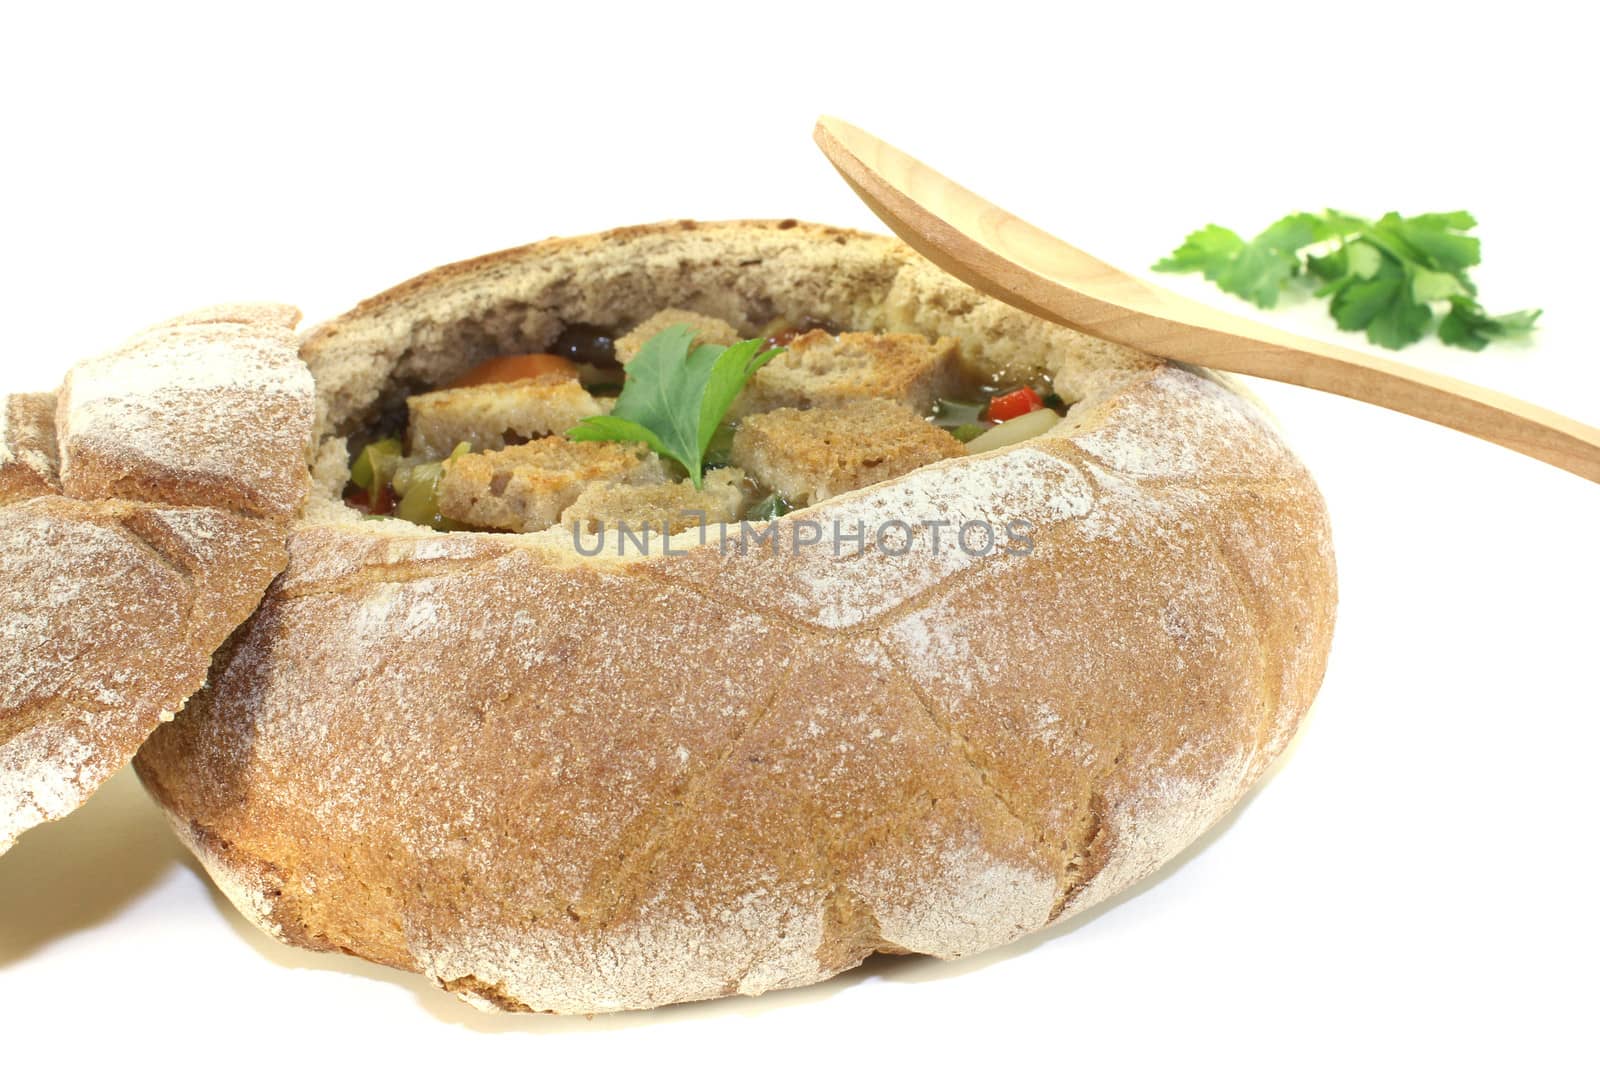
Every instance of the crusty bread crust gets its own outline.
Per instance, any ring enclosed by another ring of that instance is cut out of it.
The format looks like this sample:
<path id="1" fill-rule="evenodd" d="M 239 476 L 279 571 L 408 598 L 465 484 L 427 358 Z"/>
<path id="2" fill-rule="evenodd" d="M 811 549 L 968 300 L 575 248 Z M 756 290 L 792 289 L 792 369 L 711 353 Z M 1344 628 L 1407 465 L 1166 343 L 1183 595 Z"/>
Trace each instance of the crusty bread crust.
<path id="1" fill-rule="evenodd" d="M 667 306 L 717 316 L 747 331 L 778 315 L 955 338 L 967 359 L 1004 382 L 1048 374 L 1078 402 L 1054 431 L 1013 447 L 936 463 L 774 521 L 766 548 L 724 552 L 715 541 L 677 553 L 584 556 L 566 529 L 526 535 L 441 534 L 399 522 L 356 522 L 326 486 L 291 539 L 289 565 L 187 712 L 144 745 L 139 773 L 213 875 L 252 920 L 287 942 L 414 969 L 472 1002 L 518 1010 L 597 1012 L 802 985 L 855 965 L 872 951 L 961 956 L 1002 943 L 1101 901 L 1167 862 L 1229 809 L 1287 744 L 1320 683 L 1332 628 L 1336 586 L 1327 517 L 1316 487 L 1255 407 L 1221 382 L 1055 327 L 981 296 L 885 238 L 788 222 L 658 225 L 530 246 L 443 268 L 391 290 L 309 334 L 301 353 L 318 378 L 321 431 L 341 435 L 488 354 L 542 347 L 571 321 L 626 327 Z M 795 548 L 805 524 L 874 531 L 886 520 L 944 520 L 942 552 L 919 525 L 908 550 Z M 966 522 L 1015 523 L 1032 552 L 1005 540 L 985 554 L 949 550 Z"/>
<path id="2" fill-rule="evenodd" d="M 308 385 L 293 329 L 273 322 L 185 319 L 145 332 L 113 352 L 77 363 L 66 375 L 57 406 L 61 484 L 68 494 L 82 499 L 129 498 L 187 506 L 219 506 L 249 514 L 283 518 L 294 515 L 307 489 L 305 414 Z"/>
<path id="3" fill-rule="evenodd" d="M 54 415 L 57 400 L 55 392 L 0 397 L 0 504 L 59 492 L 58 459 Z"/>
<path id="4" fill-rule="evenodd" d="M 304 464 L 311 422 L 313 382 L 296 357 L 293 309 L 272 304 L 206 310 L 144 332 L 122 348 L 74 367 L 59 394 L 0 398 L 0 612 L 0 852 L 28 828 L 73 811 L 201 686 L 214 650 L 251 611 L 286 559 L 284 544 L 293 513 L 309 481 Z M 219 471 L 205 440 L 227 426 L 235 466 Z"/>

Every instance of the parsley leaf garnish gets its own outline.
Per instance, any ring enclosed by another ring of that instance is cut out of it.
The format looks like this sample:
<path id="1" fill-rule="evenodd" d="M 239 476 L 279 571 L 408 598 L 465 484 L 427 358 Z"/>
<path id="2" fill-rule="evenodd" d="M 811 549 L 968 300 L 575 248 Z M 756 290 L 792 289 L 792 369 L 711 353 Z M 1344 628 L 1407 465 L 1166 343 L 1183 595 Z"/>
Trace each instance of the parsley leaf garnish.
<path id="1" fill-rule="evenodd" d="M 1155 269 L 1170 272 L 1200 271 L 1223 290 L 1248 299 L 1264 308 L 1275 307 L 1281 288 L 1300 271 L 1299 250 L 1326 238 L 1325 228 L 1316 216 L 1302 213 L 1288 216 L 1275 223 L 1252 241 L 1246 242 L 1231 230 L 1213 224 L 1195 232 L 1168 258 L 1155 265 Z"/>
<path id="2" fill-rule="evenodd" d="M 730 346 L 696 345 L 693 327 L 676 323 L 651 336 L 628 365 L 625 383 L 610 414 L 585 418 L 566 433 L 571 440 L 640 442 L 659 454 L 677 461 L 686 469 L 695 488 L 701 487 L 706 453 L 728 409 L 757 370 L 785 350 L 778 346 L 762 351 L 763 339 L 745 340 Z"/>
<path id="3" fill-rule="evenodd" d="M 1540 310 L 1525 310 L 1498 316 L 1489 316 L 1471 299 L 1452 298 L 1450 310 L 1438 325 L 1438 335 L 1443 342 L 1476 351 L 1480 350 L 1495 338 L 1526 334 L 1532 330 L 1540 314 Z"/>
<path id="4" fill-rule="evenodd" d="M 1491 340 L 1530 332 L 1541 312 L 1534 309 L 1492 317 L 1476 302 L 1477 291 L 1466 271 L 1480 262 L 1480 241 L 1466 233 L 1477 225 L 1472 215 L 1463 211 L 1404 216 L 1391 212 L 1374 222 L 1330 209 L 1319 214 L 1295 213 L 1277 221 L 1250 242 L 1224 227 L 1209 225 L 1190 234 L 1182 245 L 1152 269 L 1168 272 L 1199 272 L 1223 289 L 1266 308 L 1274 307 L 1282 290 L 1298 278 L 1320 283 L 1315 295 L 1329 298 L 1331 315 L 1342 329 L 1364 331 L 1372 343 L 1396 350 L 1421 339 L 1433 322 L 1437 305 L 1445 308 L 1436 330 L 1442 343 L 1480 351 Z"/>

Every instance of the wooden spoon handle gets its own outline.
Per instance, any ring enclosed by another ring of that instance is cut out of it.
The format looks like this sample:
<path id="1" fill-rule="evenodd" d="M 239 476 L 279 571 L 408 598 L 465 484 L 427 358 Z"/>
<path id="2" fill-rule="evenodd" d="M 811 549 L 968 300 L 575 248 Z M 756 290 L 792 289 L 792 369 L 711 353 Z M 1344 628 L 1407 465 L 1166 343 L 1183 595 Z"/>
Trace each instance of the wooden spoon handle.
<path id="1" fill-rule="evenodd" d="M 1395 361 L 1303 337 L 1209 307 L 1125 273 L 1010 214 L 893 147 L 838 119 L 822 118 L 814 138 L 847 182 L 888 226 L 931 261 L 980 290 L 1037 315 L 1091 335 L 1170 359 L 1299 385 L 1379 405 L 1477 436 L 1600 483 L 1600 429 L 1505 394 Z"/>

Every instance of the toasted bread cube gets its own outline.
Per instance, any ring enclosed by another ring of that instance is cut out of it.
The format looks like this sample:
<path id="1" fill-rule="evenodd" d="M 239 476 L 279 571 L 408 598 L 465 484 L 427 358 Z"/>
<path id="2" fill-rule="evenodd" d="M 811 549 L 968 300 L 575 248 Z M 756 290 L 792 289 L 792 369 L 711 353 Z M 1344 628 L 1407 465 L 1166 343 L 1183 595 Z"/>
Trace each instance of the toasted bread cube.
<path id="1" fill-rule="evenodd" d="M 782 408 L 833 407 L 873 397 L 889 398 L 925 414 L 940 396 L 959 391 L 961 376 L 955 341 L 944 337 L 932 342 L 920 335 L 904 333 L 843 333 L 836 336 L 814 329 L 792 340 L 784 351 L 760 370 L 740 398 L 738 414 Z"/>
<path id="2" fill-rule="evenodd" d="M 964 446 L 949 432 L 930 423 L 902 404 L 879 397 L 834 407 L 799 410 L 787 408 L 746 417 L 733 435 L 731 460 L 796 506 L 814 503 L 845 492 L 897 477 L 930 462 L 966 454 Z"/>
<path id="3" fill-rule="evenodd" d="M 731 345 L 740 340 L 737 330 L 724 320 L 681 309 L 666 309 L 653 315 L 615 341 L 615 356 L 620 363 L 626 364 L 634 358 L 647 340 L 666 327 L 681 324 L 691 326 L 695 331 L 697 344 Z"/>
<path id="4" fill-rule="evenodd" d="M 727 467 L 708 472 L 698 490 L 688 481 L 651 485 L 594 485 L 587 489 L 561 515 L 561 525 L 568 528 L 576 524 L 590 534 L 624 527 L 633 532 L 666 530 L 675 533 L 701 526 L 736 521 L 745 510 L 745 473 L 737 468 Z"/>
<path id="5" fill-rule="evenodd" d="M 668 476 L 657 456 L 640 445 L 611 442 L 572 441 L 558 435 L 495 451 L 464 454 L 447 465 L 439 483 L 439 510 L 445 518 L 474 527 L 517 532 L 537 531 L 556 525 L 563 511 L 591 486 L 616 484 L 639 485 L 665 482 Z"/>
<path id="6" fill-rule="evenodd" d="M 432 460 L 447 456 L 459 442 L 468 442 L 475 453 L 491 451 L 551 434 L 563 433 L 584 418 L 608 412 L 612 400 L 593 397 L 575 379 L 560 375 L 548 375 L 539 378 L 442 390 L 409 397 L 409 454 Z"/>

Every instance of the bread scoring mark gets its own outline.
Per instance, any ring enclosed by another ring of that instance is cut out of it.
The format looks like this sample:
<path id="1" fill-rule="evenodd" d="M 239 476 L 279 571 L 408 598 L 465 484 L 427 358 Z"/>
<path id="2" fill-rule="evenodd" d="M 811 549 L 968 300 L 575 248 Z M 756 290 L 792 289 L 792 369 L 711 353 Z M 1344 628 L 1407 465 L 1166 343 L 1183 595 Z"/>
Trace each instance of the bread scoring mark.
<path id="1" fill-rule="evenodd" d="M 1284 750 L 1310 701 L 1303 693 L 1307 664 L 1325 657 L 1333 620 L 1333 603 L 1311 602 L 1298 593 L 1324 567 L 1331 579 L 1334 558 L 1329 529 L 1314 486 L 1304 475 L 1271 483 L 1157 487 L 1152 491 L 1210 519 L 1201 526 L 1249 611 L 1261 654 L 1261 686 L 1266 704 L 1257 735 L 1259 770 Z M 1274 501 L 1309 498 L 1320 506 L 1293 512 L 1271 506 Z M 1263 593 L 1274 588 L 1282 590 L 1275 597 Z"/>
<path id="2" fill-rule="evenodd" d="M 332 597 L 360 590 L 376 582 L 400 583 L 469 574 L 495 566 L 519 550 L 516 544 L 487 535 L 441 535 L 431 532 L 411 536 L 409 529 L 386 531 L 396 536 L 382 541 L 352 535 L 348 527 L 321 525 L 302 529 L 290 539 L 291 562 L 273 589 L 273 599 L 286 601 L 307 597 Z M 386 525 L 399 527 L 400 519 Z"/>
<path id="3" fill-rule="evenodd" d="M 1268 726 L 1277 719 L 1280 712 L 1279 688 L 1274 683 L 1268 668 L 1268 651 L 1264 636 L 1258 600 L 1239 578 L 1229 553 L 1224 549 L 1212 530 L 1202 528 L 1203 535 L 1209 545 L 1219 567 L 1226 575 L 1246 613 L 1250 631 L 1249 638 L 1256 651 L 1257 673 L 1256 689 L 1260 692 L 1260 706 L 1255 723 L 1252 758 L 1257 763 L 1263 762 L 1267 748 L 1264 738 Z"/>
<path id="4" fill-rule="evenodd" d="M 177 558 L 163 546 L 158 544 L 144 531 L 139 528 L 136 513 L 130 512 L 121 516 L 116 528 L 126 536 L 129 542 L 161 567 L 183 582 L 186 588 L 193 586 L 194 570 L 186 561 Z"/>
<path id="5" fill-rule="evenodd" d="M 1067 863 L 1075 851 L 1055 844 L 1046 847 L 1054 868 L 1052 877 L 1042 878 L 1038 870 L 1005 863 L 976 845 L 939 841 L 936 847 L 926 843 L 927 863 L 922 869 L 935 871 L 936 887 L 921 893 L 913 903 L 897 892 L 875 894 L 858 882 L 852 889 L 870 912 L 882 940 L 900 950 L 953 958 L 1009 941 L 1044 924 L 1065 886 Z M 1018 826 L 1025 841 L 1043 843 L 1045 835 L 1039 824 L 1023 815 L 1003 784 L 1003 777 L 980 753 L 980 749 L 950 722 L 881 640 L 872 640 L 873 662 L 894 675 L 913 695 L 924 716 L 946 740 L 950 750 L 970 772 L 979 795 L 987 796 L 1009 821 Z"/>
<path id="6" fill-rule="evenodd" d="M 1104 833 L 1109 837 L 1105 865 L 1086 880 L 1071 896 L 1054 921 L 1060 921 L 1087 910 L 1150 875 L 1197 840 L 1232 808 L 1252 780 L 1253 752 L 1242 747 L 1213 770 L 1203 774 L 1161 773 L 1149 776 L 1145 788 L 1124 794 L 1120 801 L 1109 802 L 1102 816 Z"/>
<path id="7" fill-rule="evenodd" d="M 979 758 L 977 747 L 938 711 L 935 704 L 907 670 L 902 666 L 881 639 L 875 637 L 872 646 L 876 654 L 875 663 L 895 676 L 913 694 L 926 717 L 947 740 L 951 749 L 970 770 L 983 791 L 1030 837 L 1038 837 L 1040 832 L 1037 824 L 1024 817 L 997 779 L 998 775 L 995 769 Z"/>
<path id="8" fill-rule="evenodd" d="M 757 710 L 736 728 L 723 747 L 698 770 L 692 772 L 656 807 L 638 817 L 638 822 L 648 822 L 649 829 L 632 848 L 622 853 L 614 866 L 597 868 L 591 883 L 630 884 L 636 872 L 647 867 L 655 859 L 662 842 L 676 829 L 694 818 L 709 788 L 745 739 L 763 723 L 794 677 L 800 657 L 795 655 L 784 673 L 757 704 Z M 602 927 L 613 920 L 624 907 L 637 902 L 632 896 L 620 896 L 600 912 L 586 917 L 586 921 Z M 623 832 L 626 841 L 631 825 Z"/>
<path id="9" fill-rule="evenodd" d="M 870 875 L 858 881 L 856 888 L 874 913 L 883 941 L 901 950 L 951 960 L 1006 943 L 1045 925 L 1057 894 L 1057 879 L 998 859 L 989 851 L 968 842 L 946 838 L 920 841 L 917 868 L 922 885 L 914 896 L 905 895 L 896 875 Z"/>
<path id="10" fill-rule="evenodd" d="M 1094 874 L 1101 858 L 1093 839 L 1107 830 L 1101 807 L 1128 788 L 1108 775 L 1131 752 L 1123 732 L 1136 732 L 1134 725 L 1109 719 L 1099 753 L 1075 740 L 1062 715 L 1076 692 L 1090 692 L 1115 703 L 1119 692 L 1108 676 L 1128 670 L 1130 655 L 1144 662 L 1150 684 L 1173 689 L 1192 675 L 1219 682 L 1200 695 L 1217 709 L 1199 715 L 1177 697 L 1171 710 L 1138 726 L 1144 731 L 1174 731 L 1174 743 L 1200 724 L 1214 722 L 1215 732 L 1192 735 L 1177 752 L 1199 766 L 1230 761 L 1236 744 L 1234 718 L 1257 735 L 1262 712 L 1272 707 L 1263 691 L 1259 636 L 1249 605 L 1206 531 L 1207 518 L 1191 500 L 1162 501 L 1137 484 L 1094 467 L 1098 506 L 1081 521 L 1061 525 L 1047 544 L 1047 556 L 1026 566 L 1056 568 L 1068 583 L 1063 607 L 1048 619 L 1031 614 L 1018 619 L 1014 602 L 993 620 L 970 581 L 952 587 L 924 609 L 897 618 L 881 635 L 931 704 L 984 709 L 997 700 L 1001 705 L 985 713 L 1006 727 L 1000 735 L 1025 738 L 1034 764 L 1046 758 L 1063 770 L 1061 800 L 1076 804 L 1053 818 L 1064 828 L 1065 892 L 1051 911 L 1062 911 L 1081 880 Z M 1061 704 L 1051 708 L 1013 704 L 1003 665 L 1027 663 L 1034 667 L 1033 692 L 1040 692 L 1039 667 L 1072 656 L 1048 684 L 1061 693 Z M 1034 787 L 1032 800 L 1013 796 L 1013 808 L 1038 823 L 1048 801 Z M 1087 591 L 1069 584 L 1078 560 L 1091 561 L 1097 584 Z M 1166 592 L 1134 577 L 1118 580 L 1124 566 L 1163 576 Z M 1160 767 L 1147 771 L 1152 776 L 1181 775 L 1194 769 Z M 984 633 L 1011 633 L 997 648 L 982 642 Z M 1074 803 L 1067 781 L 1075 779 L 1087 793 Z M 1093 546 L 1108 539 L 1124 547 L 1115 555 Z M 1257 755 L 1257 742 L 1242 743 L 1246 758 Z M 1013 582 L 1035 582 L 1040 575 L 1031 570 Z M 985 740 L 961 731 L 981 751 Z"/>
<path id="11" fill-rule="evenodd" d="M 745 608 L 771 611 L 826 631 L 844 631 L 884 625 L 889 617 L 913 609 L 919 598 L 966 571 L 986 568 L 1007 557 L 1007 523 L 1023 522 L 1033 531 L 1047 524 L 1079 519 L 1093 510 L 1095 493 L 1088 479 L 1069 462 L 1031 447 L 1019 447 L 987 455 L 941 462 L 915 470 L 904 477 L 850 493 L 774 522 L 778 539 L 791 545 L 798 522 L 818 523 L 824 532 L 824 543 L 774 559 L 764 555 L 716 557 L 715 547 L 694 550 L 714 572 L 702 578 L 692 569 L 685 573 L 719 595 L 733 594 Z M 906 552 L 893 556 L 870 545 L 859 554 L 849 545 L 837 556 L 830 540 L 833 529 L 876 531 L 884 522 L 897 519 L 913 526 Z M 995 549 L 981 556 L 964 551 L 957 540 L 959 528 L 968 522 L 984 523 L 996 535 Z M 934 551 L 934 531 L 923 523 L 941 520 L 939 551 Z M 662 567 L 666 577 L 676 578 L 677 568 Z"/>
<path id="12" fill-rule="evenodd" d="M 619 1010 L 738 992 L 748 994 L 816 981 L 855 963 L 873 949 L 905 949 L 955 957 L 1013 938 L 1046 922 L 1058 892 L 1054 876 L 1000 859 L 976 841 L 975 830 L 958 816 L 942 824 L 930 823 L 935 806 L 916 815 L 917 831 L 901 848 L 903 833 L 890 835 L 888 845 L 869 849 L 848 875 L 828 864 L 820 837 L 810 837 L 818 851 L 814 868 L 826 892 L 760 876 L 727 902 L 707 911 L 675 895 L 670 885 L 662 885 L 627 914 L 564 926 L 519 922 L 485 900 L 446 932 L 410 926 L 407 934 L 426 973 L 448 989 L 465 973 L 491 985 L 518 1006 L 541 1011 Z M 761 745 L 740 741 L 741 759 L 782 760 Z M 836 907 L 864 912 L 846 927 L 828 923 Z"/>

